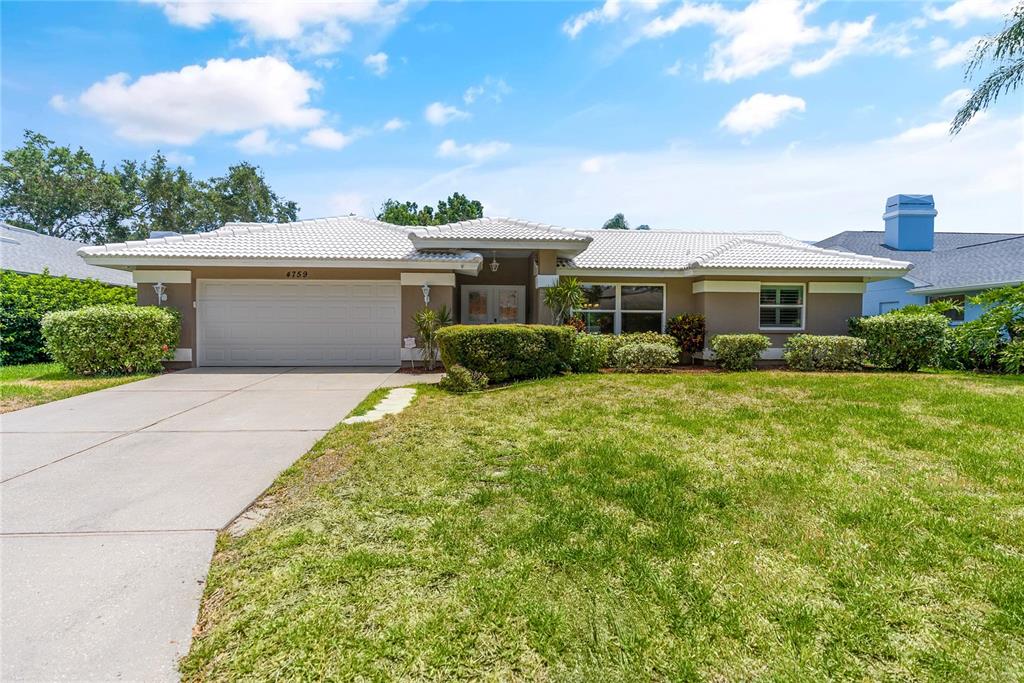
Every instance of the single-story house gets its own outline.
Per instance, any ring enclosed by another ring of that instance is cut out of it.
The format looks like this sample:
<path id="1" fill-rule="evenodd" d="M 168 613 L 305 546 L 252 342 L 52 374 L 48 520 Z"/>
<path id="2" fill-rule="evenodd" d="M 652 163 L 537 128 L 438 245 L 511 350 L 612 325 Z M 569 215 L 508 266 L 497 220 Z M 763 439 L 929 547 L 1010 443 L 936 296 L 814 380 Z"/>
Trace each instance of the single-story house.
<path id="1" fill-rule="evenodd" d="M 78 255 L 78 250 L 86 245 L 80 242 L 49 236 L 0 222 L 0 269 L 21 274 L 41 274 L 45 271 L 54 276 L 64 276 L 78 280 L 94 279 L 110 285 L 134 286 L 131 274 L 120 270 L 88 264 Z"/>
<path id="2" fill-rule="evenodd" d="M 432 227 L 402 227 L 352 215 L 277 224 L 232 223 L 216 231 L 83 248 L 79 253 L 91 265 L 130 270 L 139 288 L 138 303 L 171 305 L 182 312 L 183 329 L 176 359 L 181 365 L 394 365 L 419 353 L 408 340 L 416 335 L 411 316 L 424 306 L 448 306 L 457 321 L 468 324 L 550 322 L 552 313 L 543 305 L 543 291 L 564 276 L 577 277 L 585 286 L 588 305 L 580 313 L 591 331 L 611 333 L 664 329 L 668 318 L 681 313 L 703 313 L 709 338 L 722 333 L 762 332 L 772 338 L 773 348 L 765 357 L 778 357 L 785 339 L 792 333 L 845 334 L 849 317 L 859 313 L 865 283 L 905 275 L 910 265 L 896 260 L 823 249 L 771 232 L 723 232 L 582 230 L 502 218 L 485 218 Z"/>
<path id="3" fill-rule="evenodd" d="M 846 231 L 816 243 L 818 247 L 910 262 L 914 265 L 910 273 L 890 279 L 867 283 L 863 300 L 862 315 L 876 315 L 912 304 L 921 305 L 940 299 L 950 299 L 964 305 L 964 311 L 948 313 L 954 324 L 975 318 L 982 312 L 980 307 L 967 301 L 969 297 L 991 288 L 1024 283 L 1024 234 L 994 233 L 935 232 L 935 205 L 932 195 L 896 195 L 887 199 L 884 231 Z"/>

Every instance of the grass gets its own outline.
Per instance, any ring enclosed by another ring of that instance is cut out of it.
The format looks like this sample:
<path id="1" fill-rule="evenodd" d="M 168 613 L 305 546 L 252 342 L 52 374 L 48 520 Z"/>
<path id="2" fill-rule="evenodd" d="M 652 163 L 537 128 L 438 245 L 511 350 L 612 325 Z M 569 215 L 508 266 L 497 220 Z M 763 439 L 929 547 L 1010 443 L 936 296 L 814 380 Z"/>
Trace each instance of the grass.
<path id="1" fill-rule="evenodd" d="M 604 680 L 1021 680 L 1024 676 L 1024 384 L 1022 378 L 943 375 L 758 373 L 647 376 L 597 375 L 557 378 L 482 394 L 454 396 L 424 387 L 413 405 L 397 417 L 332 431 L 270 489 L 276 505 L 265 522 L 239 539 L 220 535 L 190 653 L 180 664 L 185 680 Z"/>
<path id="2" fill-rule="evenodd" d="M 123 384 L 152 376 L 143 374 L 124 376 L 102 376 L 98 377 L 73 375 L 58 363 L 40 363 L 14 366 L 0 366 L 0 414 Z"/>
<path id="3" fill-rule="evenodd" d="M 354 417 L 364 415 L 374 408 L 378 403 L 386 397 L 390 390 L 388 387 L 378 387 L 370 392 L 346 417 Z"/>

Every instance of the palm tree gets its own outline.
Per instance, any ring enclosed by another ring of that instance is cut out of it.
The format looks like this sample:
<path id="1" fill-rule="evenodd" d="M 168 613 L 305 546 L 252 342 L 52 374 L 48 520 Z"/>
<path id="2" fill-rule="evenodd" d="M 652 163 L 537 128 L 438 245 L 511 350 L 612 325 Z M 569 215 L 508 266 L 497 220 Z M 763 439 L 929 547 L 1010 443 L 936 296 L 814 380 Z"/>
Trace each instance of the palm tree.
<path id="1" fill-rule="evenodd" d="M 998 66 L 976 88 L 954 117 L 950 130 L 951 135 L 958 134 L 974 116 L 996 102 L 999 97 L 1017 89 L 1024 80 L 1024 2 L 1020 2 L 1009 16 L 1003 29 L 999 34 L 984 38 L 977 46 L 974 54 L 965 69 L 965 79 L 969 79 L 989 58 Z"/>

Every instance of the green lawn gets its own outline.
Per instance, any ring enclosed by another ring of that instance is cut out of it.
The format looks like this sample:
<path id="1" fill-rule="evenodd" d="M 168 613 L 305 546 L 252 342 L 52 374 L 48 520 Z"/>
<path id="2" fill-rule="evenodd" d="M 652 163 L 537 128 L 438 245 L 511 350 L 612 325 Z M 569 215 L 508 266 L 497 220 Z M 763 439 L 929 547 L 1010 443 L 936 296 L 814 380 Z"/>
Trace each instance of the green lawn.
<path id="1" fill-rule="evenodd" d="M 835 375 L 759 372 L 637 376 L 597 375 L 557 378 L 464 397 L 425 387 L 409 410 L 377 423 L 338 427 L 278 480 L 270 492 L 277 505 L 263 524 L 239 539 L 220 535 L 191 652 L 180 665 L 187 680 L 371 680 L 422 679 L 626 681 L 671 680 L 1021 680 L 1024 676 L 1024 379 L 959 375 L 859 374 Z"/>
<path id="2" fill-rule="evenodd" d="M 57 363 L 41 363 L 13 366 L 0 366 L 0 414 L 81 394 L 111 387 L 145 378 L 153 375 L 106 376 L 102 377 L 85 377 L 69 373 L 64 367 Z"/>

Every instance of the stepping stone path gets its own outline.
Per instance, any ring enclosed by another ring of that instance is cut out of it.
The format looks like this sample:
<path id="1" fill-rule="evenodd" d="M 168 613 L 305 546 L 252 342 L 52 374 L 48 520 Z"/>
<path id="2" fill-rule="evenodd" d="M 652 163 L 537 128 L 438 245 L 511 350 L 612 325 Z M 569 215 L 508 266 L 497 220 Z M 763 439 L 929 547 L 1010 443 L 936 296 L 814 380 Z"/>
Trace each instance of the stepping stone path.
<path id="1" fill-rule="evenodd" d="M 401 413 L 412 401 L 416 393 L 416 388 L 405 387 L 393 389 L 372 409 L 364 415 L 345 418 L 342 423 L 348 424 L 374 422 L 379 420 L 386 415 Z"/>

